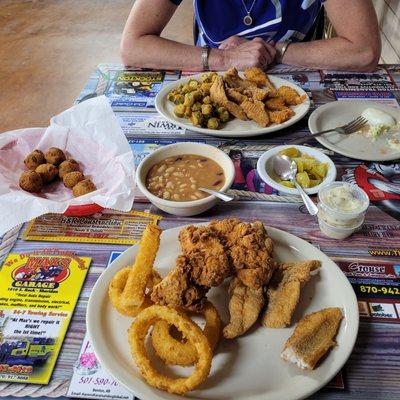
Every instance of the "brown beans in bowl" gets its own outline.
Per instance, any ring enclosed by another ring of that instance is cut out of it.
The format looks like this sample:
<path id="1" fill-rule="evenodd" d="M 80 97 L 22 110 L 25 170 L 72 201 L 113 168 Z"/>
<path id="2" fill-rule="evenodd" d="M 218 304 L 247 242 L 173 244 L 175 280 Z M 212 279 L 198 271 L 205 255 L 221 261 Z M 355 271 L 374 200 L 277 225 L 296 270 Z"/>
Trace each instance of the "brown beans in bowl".
<path id="1" fill-rule="evenodd" d="M 198 189 L 205 188 L 212 189 L 217 191 L 223 187 L 225 182 L 224 172 L 221 166 L 211 159 L 207 157 L 190 154 L 185 154 L 166 158 L 153 166 L 149 171 L 146 178 L 146 188 L 154 195 L 165 200 L 180 201 L 180 202 L 197 200 L 210 196 Z"/>

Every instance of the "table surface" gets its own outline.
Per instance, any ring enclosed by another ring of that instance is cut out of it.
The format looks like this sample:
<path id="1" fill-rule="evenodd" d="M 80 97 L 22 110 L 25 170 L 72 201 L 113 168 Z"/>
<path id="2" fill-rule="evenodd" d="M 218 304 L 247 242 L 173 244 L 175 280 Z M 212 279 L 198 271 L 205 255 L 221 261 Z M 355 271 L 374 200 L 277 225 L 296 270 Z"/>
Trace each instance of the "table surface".
<path id="1" fill-rule="evenodd" d="M 192 223 L 205 222 L 215 218 L 237 217 L 246 220 L 260 220 L 266 225 L 285 230 L 310 242 L 337 261 L 397 262 L 396 252 L 391 256 L 371 256 L 371 249 L 387 250 L 400 249 L 400 234 L 399 211 L 385 203 L 372 205 L 367 214 L 365 224 L 361 230 L 345 241 L 335 241 L 324 236 L 319 230 L 317 221 L 306 214 L 302 205 L 289 199 L 272 194 L 239 191 L 240 199 L 228 204 L 220 204 L 201 216 L 184 218 L 165 214 L 148 203 L 135 203 L 133 209 L 140 211 L 148 211 L 162 216 L 160 227 L 166 229 Z M 343 370 L 345 389 L 324 389 L 313 395 L 311 399 L 377 399 L 400 398 L 400 324 L 366 321 L 361 321 L 358 338 L 353 352 Z M 92 263 L 49 385 L 45 386 L 0 383 L 0 397 L 18 396 L 49 397 L 62 397 L 66 393 L 74 364 L 77 359 L 86 328 L 85 323 L 85 312 L 89 296 L 94 284 L 106 266 L 111 252 L 125 250 L 128 246 L 120 245 L 79 243 L 57 243 L 57 248 L 75 251 L 77 255 L 92 256 Z M 172 134 L 154 134 L 150 132 L 139 134 L 129 130 L 129 123 L 123 127 L 138 160 L 148 151 L 148 147 L 184 140 L 202 141 L 229 149 L 241 149 L 246 156 L 256 159 L 269 146 L 283 143 L 289 139 L 307 132 L 307 117 L 284 131 L 255 139 L 231 141 L 220 138 L 205 137 L 192 132 Z M 277 66 L 272 72 L 281 77 L 296 80 L 312 95 L 313 108 L 335 100 L 335 92 L 329 88 L 330 82 L 322 80 L 323 72 L 285 66 Z M 8 251 L 27 253 L 47 248 L 50 244 L 39 241 L 27 241 L 22 238 L 25 226 L 7 235 L 0 247 L 1 262 Z M 400 65 L 385 66 L 384 74 L 391 80 L 391 86 L 380 92 L 371 84 L 363 87 L 363 91 L 379 97 L 400 99 Z M 109 86 L 105 72 L 116 71 L 121 67 L 103 64 L 92 75 L 77 101 L 92 93 L 103 94 Z M 351 176 L 351 170 L 359 165 L 359 161 L 336 155 L 331 155 L 338 168 L 338 180 L 344 175 Z M 135 115 L 137 111 L 124 110 L 116 113 L 121 122 Z M 348 86 L 343 91 L 358 96 L 360 88 Z M 367 76 L 363 81 L 374 80 Z M 314 141 L 311 145 L 319 147 Z M 154 113 L 154 109 L 147 112 Z"/>

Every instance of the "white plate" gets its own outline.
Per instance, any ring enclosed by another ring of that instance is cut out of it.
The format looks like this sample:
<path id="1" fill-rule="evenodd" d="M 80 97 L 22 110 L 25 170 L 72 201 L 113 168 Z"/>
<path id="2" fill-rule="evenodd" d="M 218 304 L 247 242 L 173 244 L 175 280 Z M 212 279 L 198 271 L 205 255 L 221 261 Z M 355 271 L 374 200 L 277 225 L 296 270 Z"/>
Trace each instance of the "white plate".
<path id="1" fill-rule="evenodd" d="M 328 163 L 329 165 L 327 175 L 321 183 L 321 184 L 311 188 L 304 188 L 305 192 L 309 194 L 317 194 L 321 186 L 335 181 L 337 172 L 335 165 L 331 159 L 319 150 L 310 147 L 298 145 L 283 145 L 281 146 L 277 146 L 269 150 L 262 154 L 257 163 L 257 172 L 265 183 L 282 193 L 294 195 L 299 195 L 298 189 L 282 186 L 271 178 L 271 174 L 273 170 L 272 158 L 282 150 L 289 148 L 296 148 L 303 154 L 307 154 L 313 157 L 321 163 Z"/>
<path id="2" fill-rule="evenodd" d="M 228 122 L 220 129 L 214 130 L 192 125 L 188 119 L 175 117 L 174 111 L 174 104 L 167 100 L 168 93 L 180 85 L 186 83 L 192 79 L 199 79 L 202 74 L 198 74 L 182 78 L 164 87 L 157 95 L 155 101 L 155 106 L 158 112 L 164 117 L 180 127 L 190 130 L 213 136 L 222 137 L 242 137 L 257 136 L 283 129 L 297 122 L 308 112 L 310 105 L 310 101 L 308 96 L 302 88 L 286 80 L 271 75 L 267 75 L 276 88 L 285 85 L 293 88 L 301 95 L 306 95 L 306 99 L 303 103 L 292 108 L 295 113 L 295 115 L 287 121 L 281 124 L 274 124 L 265 128 L 261 127 L 254 121 L 243 121 L 236 118 Z"/>
<path id="3" fill-rule="evenodd" d="M 383 135 L 379 137 L 374 141 L 359 133 L 355 133 L 348 135 L 343 135 L 333 132 L 316 138 L 316 140 L 329 149 L 345 156 L 361 160 L 370 161 L 383 161 L 394 160 L 400 158 L 400 152 L 389 147 L 386 143 L 387 136 Z M 398 123 L 400 120 L 400 110 L 392 107 L 381 104 L 368 101 L 354 100 L 344 100 L 329 103 L 317 108 L 311 115 L 309 119 L 309 129 L 311 133 L 315 133 L 324 130 L 343 125 L 358 117 L 367 108 L 371 107 L 379 109 L 393 116 Z"/>
<path id="4" fill-rule="evenodd" d="M 275 244 L 275 255 L 278 260 L 283 261 L 318 259 L 322 261 L 322 267 L 317 275 L 312 278 L 303 291 L 300 303 L 294 317 L 295 322 L 308 313 L 327 307 L 341 307 L 345 316 L 341 324 L 337 337 L 338 346 L 332 349 L 317 369 L 310 372 L 304 372 L 295 366 L 284 361 L 279 356 L 284 343 L 293 331 L 293 327 L 285 329 L 270 329 L 262 327 L 258 322 L 245 336 L 232 340 L 221 340 L 213 359 L 212 368 L 209 376 L 199 389 L 184 396 L 172 395 L 149 386 L 141 376 L 131 356 L 127 338 L 127 330 L 133 320 L 116 313 L 108 299 L 108 286 L 115 273 L 125 266 L 131 265 L 137 252 L 138 246 L 131 247 L 116 259 L 103 273 L 98 280 L 90 296 L 87 311 L 87 327 L 95 352 L 103 367 L 121 383 L 142 400 L 185 399 L 245 400 L 287 400 L 302 399 L 310 395 L 329 382 L 346 362 L 353 348 L 358 330 L 358 309 L 356 297 L 350 283 L 335 263 L 309 243 L 286 232 L 273 228 L 266 228 Z M 173 265 L 180 251 L 178 235 L 182 227 L 163 231 L 160 247 L 155 264 L 161 275 L 165 276 Z M 224 322 L 227 321 L 227 286 L 211 289 L 208 296 L 218 309 Z M 184 368 L 175 367 L 171 369 L 178 372 Z"/>

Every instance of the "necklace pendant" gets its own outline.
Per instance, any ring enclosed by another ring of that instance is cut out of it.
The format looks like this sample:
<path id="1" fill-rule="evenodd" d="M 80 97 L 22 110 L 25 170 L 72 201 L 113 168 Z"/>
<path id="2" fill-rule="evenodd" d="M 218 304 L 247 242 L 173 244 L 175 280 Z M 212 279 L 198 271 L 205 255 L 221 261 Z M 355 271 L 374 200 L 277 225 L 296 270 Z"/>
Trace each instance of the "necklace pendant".
<path id="1" fill-rule="evenodd" d="M 251 16 L 249 15 L 251 14 L 247 14 L 243 19 L 243 23 L 247 26 L 248 26 L 252 25 L 253 21 Z"/>

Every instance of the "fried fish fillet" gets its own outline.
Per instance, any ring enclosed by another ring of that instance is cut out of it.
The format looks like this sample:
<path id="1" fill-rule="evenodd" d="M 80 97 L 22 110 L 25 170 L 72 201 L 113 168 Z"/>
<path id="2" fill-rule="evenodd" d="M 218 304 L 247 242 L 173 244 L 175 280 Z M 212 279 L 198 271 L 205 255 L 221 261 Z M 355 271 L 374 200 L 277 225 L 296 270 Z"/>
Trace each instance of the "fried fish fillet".
<path id="1" fill-rule="evenodd" d="M 310 272 L 316 270 L 321 266 L 321 262 L 316 260 L 293 263 L 279 264 L 272 276 L 267 291 L 267 306 L 262 319 L 262 323 L 265 327 L 274 328 L 283 328 L 290 325 L 292 316 L 299 301 L 301 290 L 311 277 Z"/>
<path id="2" fill-rule="evenodd" d="M 269 91 L 264 88 L 258 88 L 254 83 L 247 80 L 242 79 L 238 74 L 237 68 L 231 68 L 224 74 L 223 79 L 227 84 L 230 87 L 237 90 L 243 91 L 243 94 L 256 100 L 260 100 L 261 101 L 265 100 L 268 96 Z"/>
<path id="3" fill-rule="evenodd" d="M 246 78 L 246 79 L 256 84 L 257 86 L 261 87 L 265 87 L 273 92 L 275 89 L 272 83 L 265 72 L 260 69 L 261 68 L 255 67 L 245 69 L 244 74 Z"/>
<path id="4" fill-rule="evenodd" d="M 254 85 L 247 88 L 243 90 L 243 94 L 250 98 L 251 98 L 255 101 L 259 101 L 263 102 L 269 95 L 269 91 L 265 89 L 258 88 L 258 87 Z"/>
<path id="5" fill-rule="evenodd" d="M 265 301 L 263 293 L 263 288 L 255 289 L 250 288 L 244 285 L 241 280 L 235 277 L 231 282 L 229 288 L 230 301 L 229 302 L 230 322 L 223 330 L 224 337 L 228 339 L 232 339 L 245 333 L 257 320 L 260 312 L 264 305 Z"/>
<path id="6" fill-rule="evenodd" d="M 204 308 L 207 293 L 209 288 L 195 283 L 192 278 L 191 273 L 190 260 L 184 256 L 179 256 L 177 259 L 177 264 L 161 282 L 154 286 L 151 295 L 151 300 L 156 304 L 187 309 L 187 310 L 200 311 Z"/>
<path id="7" fill-rule="evenodd" d="M 263 102 L 259 100 L 246 100 L 241 103 L 241 106 L 248 118 L 256 122 L 263 127 L 267 127 L 270 121 L 268 114 L 269 113 L 265 110 L 265 106 Z"/>
<path id="8" fill-rule="evenodd" d="M 268 111 L 268 115 L 270 119 L 271 123 L 281 124 L 282 123 L 288 120 L 293 116 L 295 115 L 295 112 L 291 109 L 287 107 L 283 109 L 278 111 Z"/>
<path id="9" fill-rule="evenodd" d="M 246 114 L 240 106 L 233 102 L 228 99 L 224 88 L 224 84 L 223 80 L 221 76 L 217 76 L 212 85 L 210 89 L 210 96 L 213 101 L 220 106 L 224 107 L 235 117 L 242 120 L 247 120 Z"/>
<path id="10" fill-rule="evenodd" d="M 269 98 L 265 103 L 265 105 L 268 110 L 275 111 L 279 111 L 287 108 L 287 107 L 283 99 L 279 97 Z"/>
<path id="11" fill-rule="evenodd" d="M 227 88 L 226 91 L 228 98 L 233 101 L 239 104 L 248 98 L 236 89 L 231 88 Z"/>
<path id="12" fill-rule="evenodd" d="M 256 86 L 254 83 L 247 80 L 245 80 L 240 77 L 236 68 L 233 67 L 228 70 L 227 70 L 223 76 L 223 81 L 230 87 L 236 89 L 242 90 L 247 89 L 247 88 Z"/>
<path id="13" fill-rule="evenodd" d="M 201 227 L 189 226 L 181 231 L 179 236 L 182 252 L 190 262 L 192 278 L 196 284 L 209 287 L 221 285 L 226 278 L 232 275 L 232 268 L 230 264 L 225 246 L 223 245 L 219 236 L 215 231 L 211 230 L 207 227 Z"/>
<path id="14" fill-rule="evenodd" d="M 284 101 L 286 105 L 297 105 L 302 103 L 306 99 L 306 95 L 300 96 L 297 92 L 296 90 L 291 87 L 285 85 L 278 88 L 278 93 L 279 97 L 283 98 Z"/>
<path id="15" fill-rule="evenodd" d="M 281 356 L 285 360 L 293 363 L 303 369 L 314 369 L 319 360 L 323 357 L 330 348 L 337 344 L 334 340 L 340 325 L 343 315 L 340 308 L 326 308 L 308 315 L 302 318 L 297 325 L 292 335 L 285 343 Z"/>

